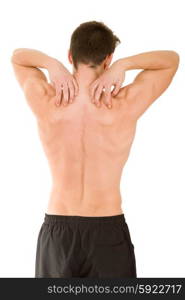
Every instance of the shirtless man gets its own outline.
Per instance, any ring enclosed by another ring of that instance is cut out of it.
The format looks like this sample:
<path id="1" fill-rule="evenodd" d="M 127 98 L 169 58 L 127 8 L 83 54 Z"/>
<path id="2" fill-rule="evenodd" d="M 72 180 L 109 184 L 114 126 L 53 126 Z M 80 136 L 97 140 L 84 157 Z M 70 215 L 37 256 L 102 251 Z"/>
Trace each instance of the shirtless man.
<path id="1" fill-rule="evenodd" d="M 178 67 L 179 57 L 175 51 L 152 51 L 120 59 L 110 65 L 115 48 L 120 41 L 105 24 L 93 21 L 81 24 L 72 34 L 70 48 L 68 56 L 73 68 L 73 75 L 66 69 L 61 62 L 38 51 L 27 49 L 18 49 L 13 52 L 12 61 L 16 76 L 25 94 L 26 99 L 36 118 L 39 135 L 52 173 L 52 188 L 45 218 L 40 230 L 37 243 L 35 277 L 59 277 L 63 278 L 82 277 L 106 278 L 111 277 L 136 277 L 136 268 L 134 248 L 124 214 L 121 207 L 120 182 L 123 168 L 128 158 L 135 133 L 137 121 L 152 103 L 167 89 Z M 132 83 L 122 87 L 126 70 L 142 69 Z M 49 72 L 50 84 L 41 69 L 44 68 Z"/>

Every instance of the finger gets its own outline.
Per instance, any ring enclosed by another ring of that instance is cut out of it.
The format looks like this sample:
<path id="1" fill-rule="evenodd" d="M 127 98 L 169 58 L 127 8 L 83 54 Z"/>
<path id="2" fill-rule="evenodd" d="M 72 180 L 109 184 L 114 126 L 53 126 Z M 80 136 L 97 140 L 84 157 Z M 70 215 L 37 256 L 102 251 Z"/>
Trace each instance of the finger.
<path id="1" fill-rule="evenodd" d="M 102 85 L 102 88 L 100 90 L 100 94 L 99 98 L 95 98 L 95 95 L 93 101 L 93 102 L 97 107 L 101 107 L 101 97 L 103 90 L 104 92 L 104 88 Z M 99 93 L 97 89 L 96 88 L 95 94 L 96 92 Z"/>
<path id="2" fill-rule="evenodd" d="M 112 90 L 112 95 L 115 96 L 117 95 L 121 87 L 121 83 L 119 81 L 114 87 L 113 92 Z"/>
<path id="3" fill-rule="evenodd" d="M 97 107 L 101 107 L 101 96 L 103 91 L 103 87 L 100 94 L 100 97 L 97 99 L 95 99 L 95 96 L 93 102 Z"/>
<path id="4" fill-rule="evenodd" d="M 75 95 L 76 97 L 79 91 L 78 84 L 74 78 L 73 81 L 73 82 L 75 90 Z"/>
<path id="5" fill-rule="evenodd" d="M 103 90 L 103 86 L 101 85 L 99 85 L 96 90 L 95 93 L 94 98 L 94 102 L 96 105 L 99 101 L 101 94 Z"/>
<path id="6" fill-rule="evenodd" d="M 105 103 L 108 108 L 111 108 L 112 107 L 112 103 L 111 99 L 112 101 L 111 96 L 111 86 L 107 86 L 105 89 Z"/>
<path id="7" fill-rule="evenodd" d="M 69 101 L 71 104 L 74 99 L 75 92 L 75 88 L 73 84 L 74 83 L 70 83 L 68 84 L 69 88 Z"/>
<path id="8" fill-rule="evenodd" d="M 63 87 L 63 104 L 65 107 L 68 103 L 69 95 L 68 85 L 66 83 Z"/>
<path id="9" fill-rule="evenodd" d="M 58 106 L 58 101 L 59 103 L 61 98 L 59 98 L 59 91 L 54 81 L 51 81 L 51 84 L 52 86 L 55 90 L 55 94 L 54 101 L 56 106 Z"/>
<path id="10" fill-rule="evenodd" d="M 62 92 L 61 87 L 57 87 L 56 89 L 56 93 L 55 100 L 56 98 L 55 103 L 58 107 L 61 103 Z"/>

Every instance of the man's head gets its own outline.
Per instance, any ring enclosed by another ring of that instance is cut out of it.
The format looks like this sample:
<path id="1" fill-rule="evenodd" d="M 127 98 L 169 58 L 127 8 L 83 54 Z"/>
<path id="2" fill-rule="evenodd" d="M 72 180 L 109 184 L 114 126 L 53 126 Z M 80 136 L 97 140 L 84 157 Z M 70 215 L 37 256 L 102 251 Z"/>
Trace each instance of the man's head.
<path id="1" fill-rule="evenodd" d="M 111 61 L 114 51 L 116 47 L 120 42 L 119 37 L 115 36 L 111 29 L 109 29 L 103 22 L 89 21 L 91 22 L 86 22 L 79 25 L 72 34 L 71 39 L 70 47 L 68 55 L 70 63 L 72 63 L 75 69 L 77 70 L 79 64 L 83 64 L 87 65 L 92 68 L 95 68 L 103 64 L 104 64 L 104 68 L 108 67 Z"/>

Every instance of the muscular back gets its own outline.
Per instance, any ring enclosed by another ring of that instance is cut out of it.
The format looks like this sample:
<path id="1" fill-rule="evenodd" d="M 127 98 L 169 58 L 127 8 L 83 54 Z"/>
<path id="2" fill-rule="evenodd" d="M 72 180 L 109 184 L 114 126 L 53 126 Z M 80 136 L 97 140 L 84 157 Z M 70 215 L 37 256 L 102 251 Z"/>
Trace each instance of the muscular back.
<path id="1" fill-rule="evenodd" d="M 128 157 L 134 137 L 137 121 L 148 108 L 168 87 L 178 67 L 179 61 L 179 56 L 176 52 L 167 50 L 146 52 L 116 61 L 96 82 L 96 91 L 102 91 L 102 87 L 106 86 L 106 91 L 110 90 L 110 84 L 121 81 L 123 70 L 142 69 L 132 83 L 122 88 L 117 96 L 112 99 L 113 107 L 109 110 L 104 104 L 99 108 L 91 103 L 89 93 L 89 88 L 85 83 L 85 77 L 78 83 L 80 90 L 73 104 L 66 107 L 61 106 L 57 107 L 54 102 L 55 98 L 60 99 L 62 81 L 64 97 L 67 101 L 66 95 L 68 87 L 70 88 L 70 97 L 73 98 L 74 91 L 72 82 L 76 85 L 73 77 L 65 67 L 59 62 L 38 51 L 27 49 L 17 49 L 14 54 L 12 60 L 16 76 L 25 93 L 26 98 L 32 110 L 36 116 L 40 138 L 51 169 L 53 183 L 47 212 L 51 214 L 86 215 L 114 215 L 122 212 L 121 206 L 120 183 L 122 172 Z M 50 76 L 54 79 L 55 89 L 48 82 L 43 72 L 38 68 L 48 69 Z M 103 95 L 102 102 L 106 102 Z"/>
<path id="2" fill-rule="evenodd" d="M 53 213 L 61 208 L 61 213 L 75 213 L 84 214 L 96 212 L 96 214 L 104 212 L 104 215 L 117 213 L 121 212 L 120 181 L 123 168 L 128 158 L 129 153 L 133 140 L 136 126 L 136 122 L 130 117 L 126 102 L 123 97 L 114 97 L 112 110 L 103 105 L 99 108 L 92 104 L 89 97 L 88 92 L 79 93 L 72 104 L 65 107 L 61 106 L 57 108 L 54 104 L 51 89 L 51 94 L 48 98 L 45 108 L 40 114 L 38 119 L 38 128 L 41 141 L 50 166 L 53 180 L 53 188 L 51 194 L 48 210 Z"/>

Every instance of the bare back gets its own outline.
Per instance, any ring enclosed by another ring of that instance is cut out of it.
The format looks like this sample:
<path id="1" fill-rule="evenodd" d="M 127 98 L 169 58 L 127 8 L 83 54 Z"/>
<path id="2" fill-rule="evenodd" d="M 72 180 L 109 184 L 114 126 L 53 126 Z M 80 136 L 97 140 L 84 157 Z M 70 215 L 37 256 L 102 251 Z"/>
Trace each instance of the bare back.
<path id="1" fill-rule="evenodd" d="M 52 97 L 49 98 L 48 102 L 47 118 L 41 118 L 38 122 L 39 135 L 50 166 L 53 180 L 53 185 L 47 212 L 51 214 L 82 215 L 113 215 L 122 213 L 121 205 L 120 182 L 123 169 L 128 157 L 135 133 L 136 126 L 136 122 L 129 117 L 126 101 L 118 96 L 113 99 L 113 108 L 109 109 L 103 105 L 99 108 L 92 104 L 88 93 L 79 93 L 74 102 L 66 107 L 61 106 L 58 108 L 54 106 Z"/>
<path id="2" fill-rule="evenodd" d="M 12 57 L 12 61 L 17 79 L 24 91 L 27 100 L 37 119 L 40 138 L 49 163 L 52 175 L 52 188 L 47 213 L 52 214 L 91 216 L 108 216 L 122 213 L 121 205 L 120 182 L 123 169 L 128 157 L 135 133 L 137 121 L 149 107 L 167 88 L 170 84 L 179 64 L 179 55 L 173 51 L 153 51 L 140 54 L 118 60 L 112 65 L 102 81 L 100 76 L 100 86 L 96 87 L 98 92 L 100 87 L 106 86 L 106 91 L 110 91 L 110 84 L 115 84 L 115 73 L 122 77 L 123 71 L 131 70 L 140 68 L 142 71 L 137 75 L 132 83 L 120 89 L 119 94 L 112 99 L 113 109 L 108 109 L 104 104 L 99 108 L 92 104 L 90 100 L 88 84 L 94 82 L 97 73 L 89 74 L 89 69 L 83 69 L 83 76 L 77 76 L 79 80 L 78 85 L 80 90 L 73 104 L 56 107 L 54 98 L 60 99 L 62 85 L 65 98 L 68 84 L 73 86 L 74 79 L 67 69 L 58 61 L 38 51 L 30 49 L 17 49 Z M 48 70 L 52 82 L 54 82 L 55 88 L 49 83 L 43 72 L 38 68 L 43 68 Z M 74 91 L 70 90 L 70 96 L 72 100 Z"/>

